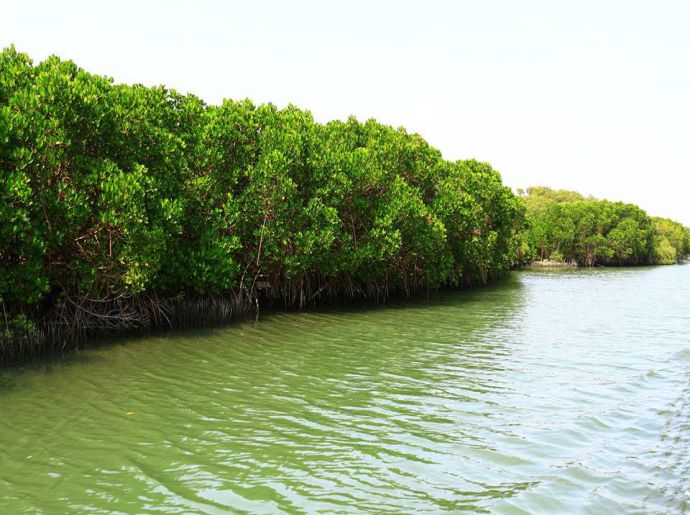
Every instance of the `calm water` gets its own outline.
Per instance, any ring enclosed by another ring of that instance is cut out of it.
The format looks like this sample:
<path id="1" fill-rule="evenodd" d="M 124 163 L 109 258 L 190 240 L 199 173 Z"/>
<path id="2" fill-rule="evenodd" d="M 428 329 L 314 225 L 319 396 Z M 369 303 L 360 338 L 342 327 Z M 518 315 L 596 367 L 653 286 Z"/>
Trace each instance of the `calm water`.
<path id="1" fill-rule="evenodd" d="M 381 308 L 350 308 L 298 314 L 280 314 L 229 328 L 144 339 L 87 350 L 67 359 L 0 372 L 0 512 L 253 512 L 362 512 L 429 513 L 470 509 L 497 512 L 637 513 L 686 511 L 690 494 L 690 265 L 646 269 L 520 272 L 497 286 L 472 292 L 442 294 L 428 302 L 399 303 Z"/>

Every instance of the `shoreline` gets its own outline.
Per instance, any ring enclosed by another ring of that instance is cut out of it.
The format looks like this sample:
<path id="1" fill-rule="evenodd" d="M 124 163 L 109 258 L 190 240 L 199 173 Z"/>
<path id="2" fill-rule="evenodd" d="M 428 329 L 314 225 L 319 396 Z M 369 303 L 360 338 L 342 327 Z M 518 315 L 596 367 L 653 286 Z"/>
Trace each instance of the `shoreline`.
<path id="1" fill-rule="evenodd" d="M 528 265 L 528 268 L 578 268 L 579 266 L 576 262 L 555 261 L 544 259 L 546 260 L 534 261 Z"/>

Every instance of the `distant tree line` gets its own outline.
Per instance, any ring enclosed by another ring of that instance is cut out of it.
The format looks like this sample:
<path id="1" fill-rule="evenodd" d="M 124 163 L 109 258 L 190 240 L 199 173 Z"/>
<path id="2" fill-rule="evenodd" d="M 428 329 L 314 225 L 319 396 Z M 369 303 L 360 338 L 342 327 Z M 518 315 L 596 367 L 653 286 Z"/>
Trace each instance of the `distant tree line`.
<path id="1" fill-rule="evenodd" d="M 115 84 L 112 79 L 86 72 L 72 62 L 53 57 L 37 64 L 11 47 L 0 54 L 0 324 L 6 347 L 39 326 L 68 331 L 146 327 L 174 323 L 189 299 L 211 299 L 226 312 L 258 302 L 296 307 L 333 297 L 383 298 L 395 294 L 409 295 L 441 286 L 481 285 L 526 258 L 524 205 L 490 165 L 474 161 L 447 161 L 420 136 L 370 120 L 363 124 L 354 118 L 319 125 L 308 111 L 227 100 L 215 107 L 195 97 L 162 87 Z"/>
<path id="2" fill-rule="evenodd" d="M 571 262 L 584 266 L 604 265 L 611 266 L 659 264 L 670 264 L 678 262 L 690 255 L 690 230 L 679 223 L 668 219 L 651 217 L 636 205 L 584 197 L 576 192 L 537 187 L 518 192 L 525 202 L 530 229 L 527 235 L 529 246 L 535 258 Z"/>

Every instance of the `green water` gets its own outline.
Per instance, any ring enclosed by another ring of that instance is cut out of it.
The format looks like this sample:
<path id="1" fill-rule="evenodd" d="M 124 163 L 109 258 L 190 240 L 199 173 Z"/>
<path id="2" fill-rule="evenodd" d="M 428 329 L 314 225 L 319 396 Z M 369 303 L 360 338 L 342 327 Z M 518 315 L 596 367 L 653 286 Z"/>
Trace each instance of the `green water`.
<path id="1" fill-rule="evenodd" d="M 136 340 L 86 350 L 70 357 L 0 372 L 0 513 L 39 512 L 176 512 L 327 513 L 350 512 L 432 513 L 469 509 L 496 512 L 640 513 L 685 511 L 690 495 L 690 265 L 641 269 L 519 272 L 497 286 L 470 292 L 440 294 L 427 302 L 397 303 L 383 307 L 330 309 L 317 312 L 267 315 L 261 320 L 227 328 Z"/>

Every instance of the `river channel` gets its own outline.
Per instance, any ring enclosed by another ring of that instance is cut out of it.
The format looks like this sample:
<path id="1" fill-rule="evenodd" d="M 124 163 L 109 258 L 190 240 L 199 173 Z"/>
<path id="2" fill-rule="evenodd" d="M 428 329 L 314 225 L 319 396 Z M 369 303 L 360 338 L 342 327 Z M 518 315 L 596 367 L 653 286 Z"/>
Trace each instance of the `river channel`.
<path id="1" fill-rule="evenodd" d="M 59 359 L 53 358 L 0 371 L 0 512 L 245 513 L 432 513 L 468 510 L 507 513 L 638 513 L 686 511 L 690 495 L 690 265 L 648 268 L 522 271 L 481 290 L 438 293 L 429 299 L 390 303 L 383 306 L 348 306 L 295 313 L 272 313 L 227 327 L 135 338 L 91 347 Z"/>

